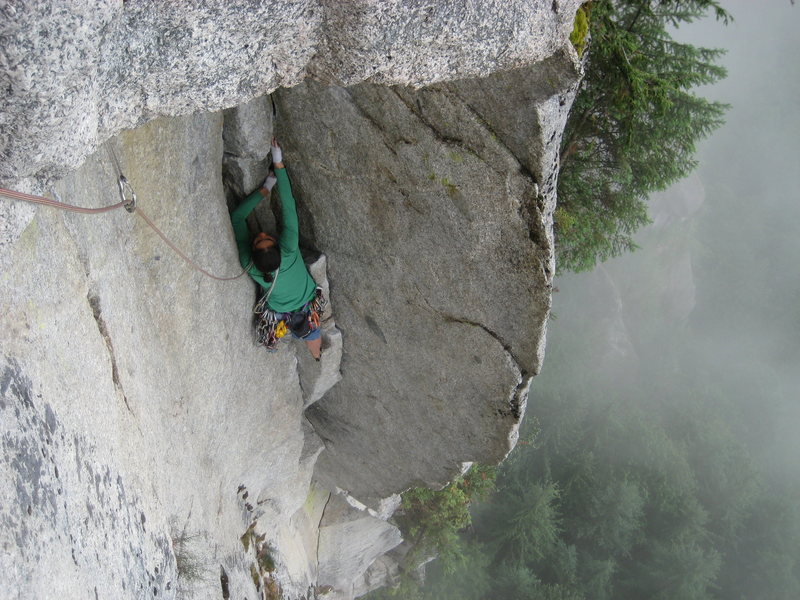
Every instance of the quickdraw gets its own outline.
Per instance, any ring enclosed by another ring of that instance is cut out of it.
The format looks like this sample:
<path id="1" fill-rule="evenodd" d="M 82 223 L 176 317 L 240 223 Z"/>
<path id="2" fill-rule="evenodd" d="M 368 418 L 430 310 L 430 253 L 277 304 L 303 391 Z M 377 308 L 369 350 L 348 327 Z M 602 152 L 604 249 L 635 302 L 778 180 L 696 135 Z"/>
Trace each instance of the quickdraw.
<path id="1" fill-rule="evenodd" d="M 319 328 L 321 324 L 321 318 L 327 305 L 327 301 L 323 296 L 321 288 L 316 288 L 316 294 L 315 298 L 304 306 L 304 311 L 307 310 L 309 315 L 309 323 L 313 329 Z"/>

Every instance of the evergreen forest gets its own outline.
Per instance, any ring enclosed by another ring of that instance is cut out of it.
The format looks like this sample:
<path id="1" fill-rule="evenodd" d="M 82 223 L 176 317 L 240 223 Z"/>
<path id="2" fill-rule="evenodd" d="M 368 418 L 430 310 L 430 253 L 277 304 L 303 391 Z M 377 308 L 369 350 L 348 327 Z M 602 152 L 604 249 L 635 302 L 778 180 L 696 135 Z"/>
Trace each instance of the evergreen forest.
<path id="1" fill-rule="evenodd" d="M 679 42 L 672 35 L 676 28 L 712 14 L 720 23 L 728 23 L 732 16 L 713 0 L 593 0 L 579 9 L 572 40 L 577 50 L 586 56 L 585 75 L 571 111 L 562 141 L 555 227 L 559 271 L 586 271 L 605 260 L 637 248 L 632 235 L 649 221 L 646 201 L 653 192 L 660 191 L 689 174 L 696 165 L 696 144 L 721 125 L 727 104 L 707 100 L 694 89 L 723 79 L 727 72 L 718 62 L 725 51 Z"/>

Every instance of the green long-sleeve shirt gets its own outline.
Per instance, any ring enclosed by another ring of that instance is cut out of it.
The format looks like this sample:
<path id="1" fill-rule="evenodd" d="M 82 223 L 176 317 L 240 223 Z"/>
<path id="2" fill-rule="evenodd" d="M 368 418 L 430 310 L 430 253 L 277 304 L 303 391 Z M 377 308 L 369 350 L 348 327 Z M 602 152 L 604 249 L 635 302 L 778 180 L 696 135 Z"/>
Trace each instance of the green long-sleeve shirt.
<path id="1" fill-rule="evenodd" d="M 277 312 L 290 312 L 298 310 L 315 296 L 316 284 L 305 265 L 299 249 L 299 228 L 295 200 L 292 195 L 291 186 L 286 169 L 275 169 L 278 190 L 282 211 L 282 226 L 279 242 L 281 261 L 276 280 L 268 302 L 269 308 Z M 238 248 L 241 266 L 247 268 L 249 276 L 267 293 L 273 282 L 266 281 L 262 272 L 251 263 L 252 249 L 252 240 L 245 219 L 263 198 L 259 189 L 248 196 L 230 215 Z"/>

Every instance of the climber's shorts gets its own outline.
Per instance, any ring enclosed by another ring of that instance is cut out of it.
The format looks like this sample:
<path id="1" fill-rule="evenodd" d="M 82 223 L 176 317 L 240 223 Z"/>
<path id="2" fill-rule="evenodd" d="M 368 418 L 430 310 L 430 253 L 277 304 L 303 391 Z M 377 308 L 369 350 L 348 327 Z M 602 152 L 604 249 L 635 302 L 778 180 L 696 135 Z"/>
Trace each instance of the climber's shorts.
<path id="1" fill-rule="evenodd" d="M 287 327 L 295 339 L 302 339 L 306 341 L 313 341 L 317 339 L 321 336 L 321 330 L 318 325 L 311 322 L 310 315 L 310 311 L 306 310 L 286 314 L 285 316 Z"/>
<path id="2" fill-rule="evenodd" d="M 311 330 L 305 337 L 298 337 L 292 332 L 294 337 L 296 337 L 305 341 L 313 341 L 319 339 L 321 336 L 321 328 L 317 327 Z"/>

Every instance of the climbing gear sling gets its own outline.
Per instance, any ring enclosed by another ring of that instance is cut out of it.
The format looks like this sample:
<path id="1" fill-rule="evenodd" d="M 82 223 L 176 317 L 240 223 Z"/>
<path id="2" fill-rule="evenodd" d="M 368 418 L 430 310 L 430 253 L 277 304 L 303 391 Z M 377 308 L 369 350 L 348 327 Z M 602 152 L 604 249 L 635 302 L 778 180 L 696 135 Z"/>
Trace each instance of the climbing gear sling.
<path id="1" fill-rule="evenodd" d="M 287 313 L 274 311 L 268 308 L 268 301 L 275 279 L 273 285 L 268 292 L 261 297 L 254 307 L 254 313 L 259 316 L 256 328 L 258 344 L 265 346 L 268 351 L 277 351 L 277 342 L 291 331 L 297 338 L 304 338 L 321 326 L 321 319 L 327 305 L 327 301 L 324 297 L 320 287 L 316 288 L 314 298 L 308 301 L 299 310 Z"/>

